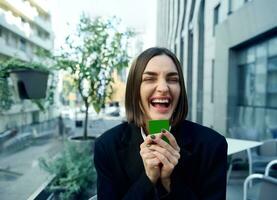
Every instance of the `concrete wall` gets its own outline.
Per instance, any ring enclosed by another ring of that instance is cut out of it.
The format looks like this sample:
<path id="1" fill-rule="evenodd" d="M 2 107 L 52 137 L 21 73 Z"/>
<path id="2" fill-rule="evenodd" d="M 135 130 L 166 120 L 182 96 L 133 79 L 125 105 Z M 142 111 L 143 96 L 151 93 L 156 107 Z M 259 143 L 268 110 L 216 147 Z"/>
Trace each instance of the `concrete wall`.
<path id="1" fill-rule="evenodd" d="M 228 17 L 228 18 L 216 27 L 215 66 L 215 80 L 214 122 L 214 128 L 220 132 L 226 134 L 227 132 L 228 116 L 232 114 L 227 112 L 228 108 L 228 100 L 230 101 L 234 97 L 232 92 L 236 86 L 236 80 L 231 78 L 234 77 L 234 70 L 236 64 L 232 58 L 231 48 L 248 42 L 255 39 L 277 27 L 277 4 L 275 0 L 260 1 L 256 0 L 246 4 Z M 231 77 L 228 76 L 228 72 L 229 74 Z"/>
<path id="2" fill-rule="evenodd" d="M 276 27 L 277 11 L 277 4 L 275 0 L 269 0 L 265 1 L 259 0 L 246 1 L 242 0 L 181 0 L 178 5 L 181 6 L 179 17 L 171 15 L 174 10 L 171 5 L 173 1 L 158 0 L 158 11 L 157 42 L 158 46 L 164 46 L 171 49 L 175 46 L 177 47 L 176 52 L 178 59 L 182 57 L 183 71 L 187 90 L 189 91 L 190 111 L 189 119 L 193 121 L 201 121 L 203 125 L 214 128 L 223 135 L 227 135 L 228 123 L 229 117 L 234 114 L 233 110 L 228 105 L 234 106 L 236 97 L 235 91 L 237 87 L 236 73 L 235 69 L 236 63 L 236 56 L 232 48 L 241 45 L 250 40 L 258 37 Z M 201 32 L 199 29 L 200 12 L 203 12 L 200 8 L 201 3 L 204 3 L 204 44 L 201 47 Z M 214 8 L 220 4 L 218 24 L 214 27 Z M 174 41 L 168 32 L 172 32 L 173 26 L 177 33 Z M 199 88 L 202 89 L 200 84 L 203 84 L 203 96 L 199 95 Z M 190 42 L 189 32 L 193 34 L 193 42 Z M 200 98 L 203 98 L 202 107 L 199 107 Z M 202 121 L 198 116 L 202 109 Z M 178 20 L 177 28 L 172 24 L 176 25 L 175 20 Z M 201 67 L 201 57 L 202 55 L 203 69 Z M 181 45 L 181 38 L 184 40 Z M 203 82 L 200 81 L 202 75 Z M 212 67 L 214 62 L 214 68 Z"/>

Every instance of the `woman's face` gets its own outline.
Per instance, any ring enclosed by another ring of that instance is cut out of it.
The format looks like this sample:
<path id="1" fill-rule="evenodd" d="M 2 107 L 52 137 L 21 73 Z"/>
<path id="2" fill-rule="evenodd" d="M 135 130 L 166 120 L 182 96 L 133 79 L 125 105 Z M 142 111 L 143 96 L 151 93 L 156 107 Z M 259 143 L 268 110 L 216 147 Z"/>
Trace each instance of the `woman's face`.
<path id="1" fill-rule="evenodd" d="M 176 67 L 174 63 L 171 58 L 166 55 L 160 55 L 154 57 L 148 62 L 142 76 L 142 80 L 140 88 L 140 94 L 141 98 L 140 101 L 143 112 L 145 114 L 144 121 L 151 120 L 166 119 L 170 119 L 177 105 L 180 94 L 180 88 L 178 72 Z"/>

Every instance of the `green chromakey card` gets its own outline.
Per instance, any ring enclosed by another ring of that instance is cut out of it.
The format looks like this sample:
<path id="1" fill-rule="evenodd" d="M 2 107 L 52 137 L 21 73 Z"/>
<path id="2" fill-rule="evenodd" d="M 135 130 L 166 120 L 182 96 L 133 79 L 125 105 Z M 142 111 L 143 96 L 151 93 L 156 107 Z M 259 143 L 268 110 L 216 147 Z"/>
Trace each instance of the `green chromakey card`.
<path id="1" fill-rule="evenodd" d="M 167 129 L 165 130 L 169 131 L 169 126 L 170 128 L 169 121 L 170 120 L 150 120 L 148 121 L 149 133 L 152 134 L 161 133 L 162 128 L 163 129 Z M 162 139 L 169 144 L 169 141 L 167 137 L 165 136 L 163 136 Z"/>

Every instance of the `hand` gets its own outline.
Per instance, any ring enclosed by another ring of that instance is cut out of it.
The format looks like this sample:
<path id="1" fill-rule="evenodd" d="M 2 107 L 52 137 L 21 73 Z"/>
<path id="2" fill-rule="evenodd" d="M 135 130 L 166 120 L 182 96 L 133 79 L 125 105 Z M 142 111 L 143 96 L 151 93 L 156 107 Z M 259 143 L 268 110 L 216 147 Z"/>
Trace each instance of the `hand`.
<path id="1" fill-rule="evenodd" d="M 161 162 L 160 161 L 153 153 L 153 151 L 148 148 L 152 145 L 153 145 L 153 141 L 150 136 L 151 135 L 148 135 L 145 140 L 140 146 L 140 154 L 142 158 L 146 174 L 153 184 L 155 184 L 159 178 L 160 176 L 160 171 L 161 171 L 159 166 Z"/>
<path id="2" fill-rule="evenodd" d="M 173 171 L 173 170 L 178 163 L 178 161 L 180 157 L 180 149 L 173 135 L 167 131 L 165 129 L 163 133 L 156 134 L 156 138 L 152 141 L 156 142 L 150 146 L 149 149 L 153 151 L 152 154 L 153 154 L 159 159 L 162 164 L 161 171 L 161 176 L 160 174 L 161 181 L 165 188 L 169 191 L 170 183 L 170 177 Z M 163 135 L 167 137 L 170 143 L 170 144 L 166 143 L 162 138 Z"/>

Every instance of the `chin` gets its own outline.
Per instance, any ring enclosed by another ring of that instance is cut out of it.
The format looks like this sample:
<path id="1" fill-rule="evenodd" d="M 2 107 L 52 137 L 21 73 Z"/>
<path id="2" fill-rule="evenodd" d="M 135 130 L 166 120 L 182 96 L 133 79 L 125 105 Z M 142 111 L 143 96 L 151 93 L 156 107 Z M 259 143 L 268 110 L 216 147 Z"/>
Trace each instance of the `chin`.
<path id="1" fill-rule="evenodd" d="M 162 115 L 158 114 L 160 115 L 153 115 L 150 117 L 152 121 L 153 120 L 163 120 L 167 119 L 170 120 L 172 115 L 170 114 L 166 115 Z"/>

